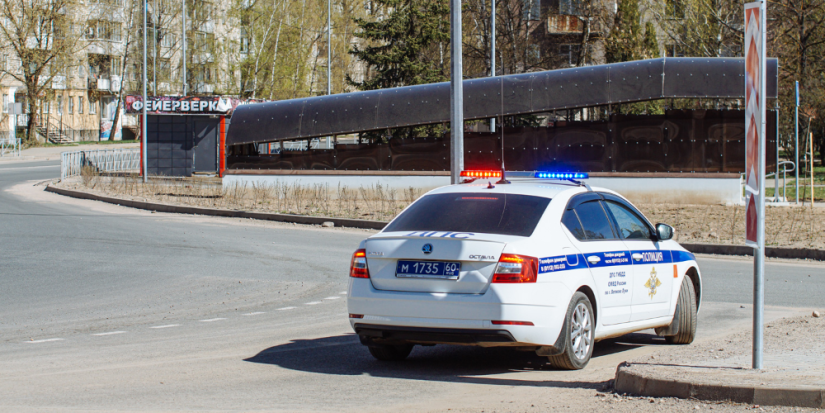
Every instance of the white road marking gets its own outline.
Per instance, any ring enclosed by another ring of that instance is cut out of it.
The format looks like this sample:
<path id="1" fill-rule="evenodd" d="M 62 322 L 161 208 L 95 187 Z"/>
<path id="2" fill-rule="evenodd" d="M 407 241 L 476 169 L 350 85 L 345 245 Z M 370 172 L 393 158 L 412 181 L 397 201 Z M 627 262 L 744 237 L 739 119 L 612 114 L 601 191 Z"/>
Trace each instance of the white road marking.
<path id="1" fill-rule="evenodd" d="M 223 320 L 226 320 L 226 318 L 212 318 L 214 319 L 210 319 L 200 320 L 200 322 L 211 322 Z"/>
<path id="2" fill-rule="evenodd" d="M 38 343 L 52 342 L 57 341 L 62 341 L 65 339 L 61 338 L 51 338 L 49 339 L 33 340 L 29 341 L 25 341 L 25 343 L 29 343 L 33 344 Z"/>
<path id="3" fill-rule="evenodd" d="M 345 295 L 347 294 L 347 291 L 343 291 L 338 294 Z"/>
<path id="4" fill-rule="evenodd" d="M 283 307 L 285 308 L 280 308 L 276 310 L 279 311 L 295 309 L 297 307 Z"/>
<path id="5" fill-rule="evenodd" d="M 316 305 L 322 303 L 319 301 L 312 301 L 314 302 L 303 303 L 306 305 Z"/>
<path id="6" fill-rule="evenodd" d="M 242 314 L 245 316 L 252 316 L 256 315 L 265 314 L 265 312 L 250 312 L 252 313 Z"/>
<path id="7" fill-rule="evenodd" d="M 180 324 L 171 324 L 169 325 L 153 326 L 149 328 L 156 329 L 161 329 L 175 327 L 180 326 Z"/>
<path id="8" fill-rule="evenodd" d="M 341 298 L 337 296 L 332 296 L 330 297 L 326 297 L 325 300 L 335 300 Z"/>
<path id="9" fill-rule="evenodd" d="M 126 333 L 126 331 L 114 331 L 112 332 L 108 332 L 92 334 L 94 336 L 106 336 L 120 334 Z"/>

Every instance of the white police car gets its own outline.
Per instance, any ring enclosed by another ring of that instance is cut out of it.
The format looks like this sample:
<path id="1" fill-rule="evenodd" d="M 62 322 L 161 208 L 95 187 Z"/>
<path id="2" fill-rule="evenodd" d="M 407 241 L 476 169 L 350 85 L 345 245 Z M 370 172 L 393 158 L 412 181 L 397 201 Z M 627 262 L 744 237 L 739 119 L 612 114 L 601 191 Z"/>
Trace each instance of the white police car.
<path id="1" fill-rule="evenodd" d="M 551 364 L 562 369 L 582 369 L 589 361 L 596 341 L 653 327 L 671 343 L 688 344 L 694 339 L 701 294 L 700 271 L 693 255 L 672 240 L 672 228 L 664 224 L 653 225 L 628 201 L 613 191 L 589 187 L 576 179 L 587 179 L 586 174 L 530 173 L 530 179 L 496 182 L 501 172 L 464 171 L 465 183 L 435 189 L 414 202 L 378 233 L 361 242 L 352 258 L 347 306 L 352 327 L 374 357 L 380 360 L 401 360 L 408 356 L 414 345 L 448 344 L 516 347 L 548 357 Z M 508 178 L 526 173 L 507 173 Z"/>

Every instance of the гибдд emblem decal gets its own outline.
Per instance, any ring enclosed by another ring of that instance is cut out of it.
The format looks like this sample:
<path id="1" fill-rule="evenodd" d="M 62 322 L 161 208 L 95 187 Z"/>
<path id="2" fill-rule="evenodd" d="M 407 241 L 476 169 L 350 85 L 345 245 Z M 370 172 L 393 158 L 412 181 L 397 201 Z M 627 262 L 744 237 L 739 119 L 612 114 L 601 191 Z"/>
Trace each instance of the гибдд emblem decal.
<path id="1" fill-rule="evenodd" d="M 661 282 L 658 278 L 654 267 L 651 272 L 649 280 L 643 285 L 650 290 L 649 295 L 651 299 L 654 297 L 657 292 L 657 287 L 661 286 Z"/>

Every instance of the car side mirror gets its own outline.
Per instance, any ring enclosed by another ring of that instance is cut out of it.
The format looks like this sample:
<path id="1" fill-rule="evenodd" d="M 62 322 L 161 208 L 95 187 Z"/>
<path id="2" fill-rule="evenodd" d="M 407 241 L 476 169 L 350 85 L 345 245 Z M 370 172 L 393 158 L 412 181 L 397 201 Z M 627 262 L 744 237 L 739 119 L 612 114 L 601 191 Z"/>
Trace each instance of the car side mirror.
<path id="1" fill-rule="evenodd" d="M 673 228 L 666 224 L 662 223 L 658 223 L 656 226 L 656 230 L 658 239 L 663 241 L 672 239 L 673 235 Z"/>

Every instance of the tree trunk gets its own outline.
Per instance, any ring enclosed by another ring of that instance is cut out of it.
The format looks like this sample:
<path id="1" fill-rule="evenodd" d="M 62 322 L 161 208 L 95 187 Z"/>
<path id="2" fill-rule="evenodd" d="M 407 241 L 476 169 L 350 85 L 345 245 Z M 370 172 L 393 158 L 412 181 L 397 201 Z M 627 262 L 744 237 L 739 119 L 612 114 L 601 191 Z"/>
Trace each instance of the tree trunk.
<path id="1" fill-rule="evenodd" d="M 579 54 L 577 58 L 577 62 L 576 66 L 579 67 L 585 64 L 589 42 L 589 39 L 591 31 L 591 21 L 590 17 L 584 16 L 586 17 L 579 17 L 580 21 L 584 24 L 582 39 L 580 46 Z"/>

